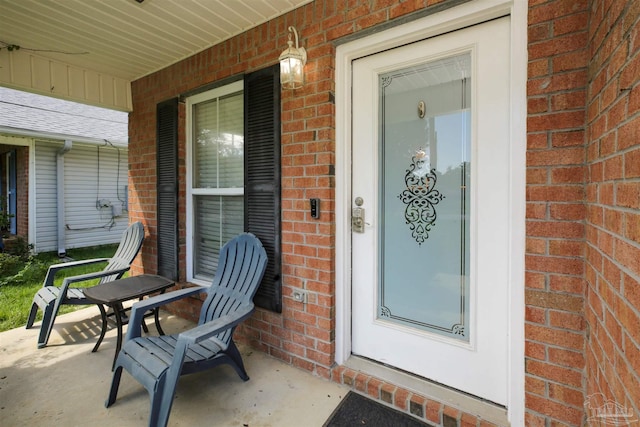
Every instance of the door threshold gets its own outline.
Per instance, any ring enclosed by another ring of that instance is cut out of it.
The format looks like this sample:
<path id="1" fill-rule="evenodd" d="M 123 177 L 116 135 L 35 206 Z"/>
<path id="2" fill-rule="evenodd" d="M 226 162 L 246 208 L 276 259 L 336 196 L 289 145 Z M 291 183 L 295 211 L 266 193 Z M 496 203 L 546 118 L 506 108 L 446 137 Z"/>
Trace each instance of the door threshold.
<path id="1" fill-rule="evenodd" d="M 387 382 L 411 391 L 478 417 L 499 426 L 509 426 L 507 410 L 504 406 L 485 400 L 414 375 L 359 356 L 352 355 L 345 361 L 344 366 L 354 370 L 362 372 Z"/>

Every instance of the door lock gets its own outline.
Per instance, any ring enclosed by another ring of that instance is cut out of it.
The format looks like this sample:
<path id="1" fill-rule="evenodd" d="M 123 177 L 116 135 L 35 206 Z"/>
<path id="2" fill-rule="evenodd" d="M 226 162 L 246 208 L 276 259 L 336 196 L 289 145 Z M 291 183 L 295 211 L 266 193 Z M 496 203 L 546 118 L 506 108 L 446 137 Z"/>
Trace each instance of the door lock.
<path id="1" fill-rule="evenodd" d="M 361 207 L 363 203 L 363 199 L 361 197 L 357 197 L 355 200 L 356 207 L 352 208 L 352 231 L 359 233 L 364 233 L 365 223 L 365 209 Z"/>

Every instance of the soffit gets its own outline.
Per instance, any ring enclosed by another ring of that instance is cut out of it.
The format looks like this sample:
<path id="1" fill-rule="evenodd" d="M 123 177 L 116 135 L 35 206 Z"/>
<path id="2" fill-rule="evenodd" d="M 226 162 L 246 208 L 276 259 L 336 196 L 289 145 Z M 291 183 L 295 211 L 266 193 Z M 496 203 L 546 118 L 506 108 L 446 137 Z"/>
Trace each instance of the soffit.
<path id="1" fill-rule="evenodd" d="M 156 71 L 309 2 L 309 0 L 146 0 L 140 3 L 134 0 L 0 0 L 0 42 L 21 46 L 21 50 L 77 66 L 131 81 Z"/>

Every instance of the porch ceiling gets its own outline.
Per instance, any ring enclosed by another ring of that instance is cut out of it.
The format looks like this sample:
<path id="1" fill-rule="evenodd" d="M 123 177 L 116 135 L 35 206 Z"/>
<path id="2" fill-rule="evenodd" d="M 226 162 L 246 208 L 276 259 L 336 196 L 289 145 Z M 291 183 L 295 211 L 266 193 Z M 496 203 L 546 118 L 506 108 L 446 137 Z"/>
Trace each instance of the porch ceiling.
<path id="1" fill-rule="evenodd" d="M 82 89 L 78 87 L 65 88 L 62 79 L 46 81 L 48 75 L 83 76 L 91 84 L 92 79 L 103 80 L 101 88 L 123 85 L 158 70 L 311 1 L 305 0 L 145 0 L 140 3 L 136 0 L 0 0 L 0 85 L 74 99 Z M 108 104 L 109 100 L 92 101 L 91 94 L 84 94 L 89 103 Z M 8 45 L 20 46 L 19 50 L 8 51 Z M 116 102 L 115 108 L 130 109 L 129 105 L 124 107 Z"/>

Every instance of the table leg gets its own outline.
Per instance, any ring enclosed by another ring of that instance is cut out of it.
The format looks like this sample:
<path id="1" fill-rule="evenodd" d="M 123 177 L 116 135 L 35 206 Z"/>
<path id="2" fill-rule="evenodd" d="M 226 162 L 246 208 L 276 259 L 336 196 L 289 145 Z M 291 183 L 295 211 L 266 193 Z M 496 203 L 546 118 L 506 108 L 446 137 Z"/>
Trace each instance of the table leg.
<path id="1" fill-rule="evenodd" d="M 117 338 L 116 349 L 115 353 L 112 367 L 112 371 L 113 371 L 117 357 L 121 348 L 122 340 L 122 320 L 121 316 L 122 306 L 121 304 L 114 304 L 113 308 L 116 319 L 117 331 Z"/>
<path id="2" fill-rule="evenodd" d="M 101 314 L 102 325 L 101 332 L 100 336 L 93 349 L 92 348 L 92 352 L 96 352 L 98 349 L 106 333 L 107 327 L 107 317 L 106 312 L 103 305 L 101 304 L 97 304 Z"/>
<path id="3" fill-rule="evenodd" d="M 159 316 L 160 307 L 156 307 L 154 310 L 154 319 L 156 327 L 160 335 L 165 335 L 164 331 L 163 330 L 160 325 Z"/>
<path id="4" fill-rule="evenodd" d="M 145 316 L 143 316 L 142 319 L 142 328 L 144 332 L 148 334 L 149 332 L 148 328 L 145 321 Z M 140 296 L 139 301 L 142 301 L 143 299 L 143 297 L 141 297 Z"/>

